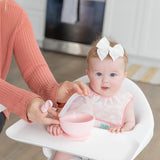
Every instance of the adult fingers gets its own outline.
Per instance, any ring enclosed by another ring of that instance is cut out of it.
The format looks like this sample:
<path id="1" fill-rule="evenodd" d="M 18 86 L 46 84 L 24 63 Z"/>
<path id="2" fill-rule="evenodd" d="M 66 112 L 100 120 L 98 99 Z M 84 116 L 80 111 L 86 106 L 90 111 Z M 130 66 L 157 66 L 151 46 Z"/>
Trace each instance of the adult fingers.
<path id="1" fill-rule="evenodd" d="M 55 117 L 58 117 L 58 112 L 52 108 L 50 108 L 46 111 L 48 111 L 48 113 Z"/>
<path id="2" fill-rule="evenodd" d="M 85 83 L 78 81 L 74 83 L 78 84 L 77 85 L 76 87 L 78 92 L 78 89 L 82 95 L 82 93 L 86 96 L 90 96 L 90 89 Z"/>
<path id="3" fill-rule="evenodd" d="M 81 95 L 83 92 L 78 83 L 76 82 L 69 82 L 69 84 L 67 88 L 67 93 L 71 95 L 74 93 L 77 93 Z"/>
<path id="4" fill-rule="evenodd" d="M 43 117 L 42 124 L 48 125 L 53 124 L 60 124 L 59 120 L 55 118 L 51 117 L 45 117 L 44 119 Z"/>

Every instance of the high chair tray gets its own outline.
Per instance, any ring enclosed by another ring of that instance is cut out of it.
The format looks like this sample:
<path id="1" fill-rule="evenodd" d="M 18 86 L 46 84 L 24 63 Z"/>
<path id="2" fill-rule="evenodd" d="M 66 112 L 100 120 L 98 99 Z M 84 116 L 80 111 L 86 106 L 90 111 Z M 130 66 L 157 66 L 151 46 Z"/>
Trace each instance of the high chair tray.
<path id="1" fill-rule="evenodd" d="M 139 147 L 139 143 L 138 142 L 134 136 L 132 136 L 131 132 L 121 133 L 117 134 L 108 132 L 107 130 L 102 129 L 94 128 L 91 135 L 88 140 L 82 141 L 74 141 L 62 135 L 58 136 L 54 136 L 49 134 L 46 130 L 44 125 L 42 125 L 35 123 L 31 123 L 26 122 L 23 120 L 19 120 L 14 124 L 7 129 L 6 132 L 7 136 L 14 140 L 21 142 L 39 146 L 51 148 L 51 149 L 74 154 L 80 156 L 86 157 L 98 160 L 108 160 L 106 159 L 113 160 L 131 160 L 134 154 L 138 148 Z"/>

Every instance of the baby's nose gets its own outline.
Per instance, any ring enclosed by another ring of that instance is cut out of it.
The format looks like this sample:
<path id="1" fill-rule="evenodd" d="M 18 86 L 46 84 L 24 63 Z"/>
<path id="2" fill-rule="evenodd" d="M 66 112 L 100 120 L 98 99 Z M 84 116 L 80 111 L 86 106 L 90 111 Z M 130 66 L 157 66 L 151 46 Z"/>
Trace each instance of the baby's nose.
<path id="1" fill-rule="evenodd" d="M 104 76 L 103 81 L 103 83 L 109 83 L 110 81 L 108 77 L 106 76 Z"/>

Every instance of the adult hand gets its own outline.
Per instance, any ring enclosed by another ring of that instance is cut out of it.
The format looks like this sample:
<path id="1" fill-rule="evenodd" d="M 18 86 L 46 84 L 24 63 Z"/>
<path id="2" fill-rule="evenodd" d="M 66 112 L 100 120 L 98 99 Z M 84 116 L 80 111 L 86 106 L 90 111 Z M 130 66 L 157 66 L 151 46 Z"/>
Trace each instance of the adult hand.
<path id="1" fill-rule="evenodd" d="M 51 108 L 49 108 L 46 112 L 42 112 L 41 110 L 41 106 L 44 105 L 45 102 L 41 99 L 39 98 L 36 98 L 32 99 L 29 103 L 27 107 L 27 115 L 29 120 L 33 122 L 36 122 L 40 124 L 59 124 L 59 120 L 57 119 L 58 113 L 54 110 Z M 48 113 L 49 113 L 53 116 L 55 117 L 47 117 Z"/>
<path id="2" fill-rule="evenodd" d="M 75 93 L 77 93 L 81 95 L 83 94 L 84 95 L 89 97 L 90 95 L 90 90 L 88 86 L 84 83 L 79 81 L 74 82 L 64 81 L 60 86 L 58 90 L 57 97 L 57 102 L 61 103 L 65 103 L 70 97 L 71 96 Z"/>

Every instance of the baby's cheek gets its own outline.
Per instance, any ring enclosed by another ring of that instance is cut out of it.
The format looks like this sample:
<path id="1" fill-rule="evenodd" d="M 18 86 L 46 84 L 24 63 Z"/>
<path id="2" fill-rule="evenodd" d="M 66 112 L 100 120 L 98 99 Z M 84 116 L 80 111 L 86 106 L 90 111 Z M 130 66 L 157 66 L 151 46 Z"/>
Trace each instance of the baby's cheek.
<path id="1" fill-rule="evenodd" d="M 95 80 L 93 83 L 93 80 L 90 84 L 91 87 L 95 92 L 98 88 L 99 84 L 98 83 L 97 84 Z"/>
<path id="2" fill-rule="evenodd" d="M 122 81 L 117 81 L 112 83 L 112 87 L 119 89 L 122 83 Z"/>
<path id="3" fill-rule="evenodd" d="M 100 86 L 101 86 L 99 81 L 94 81 L 93 86 L 96 86 L 94 87 L 98 89 Z"/>

